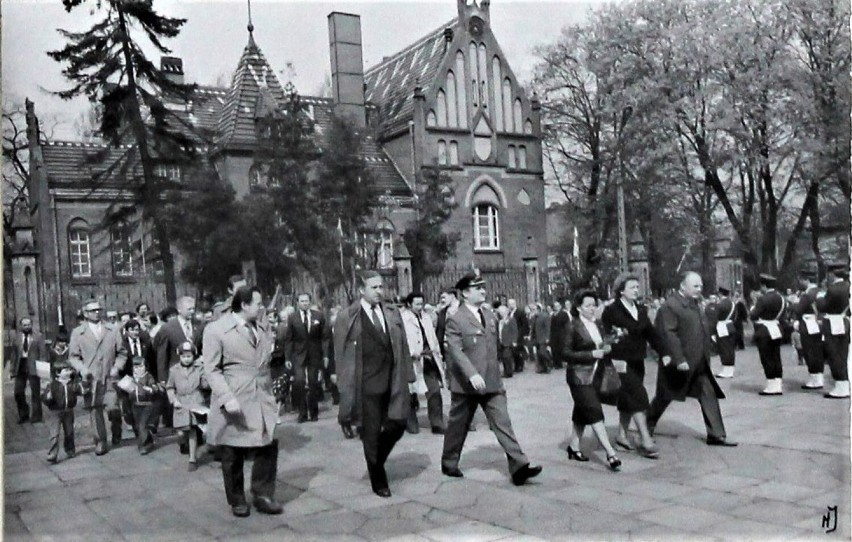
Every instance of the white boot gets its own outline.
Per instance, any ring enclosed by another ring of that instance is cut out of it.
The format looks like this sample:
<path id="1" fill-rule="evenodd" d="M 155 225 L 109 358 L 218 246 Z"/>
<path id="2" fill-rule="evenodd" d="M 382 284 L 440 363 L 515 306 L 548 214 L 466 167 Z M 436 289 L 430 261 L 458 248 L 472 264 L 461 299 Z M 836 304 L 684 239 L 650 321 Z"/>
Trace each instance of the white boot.
<path id="1" fill-rule="evenodd" d="M 768 379 L 765 389 L 758 394 L 765 396 L 770 395 L 768 396 L 782 395 L 783 392 L 782 387 L 782 379 L 778 378 L 774 379 Z"/>
<path id="2" fill-rule="evenodd" d="M 809 378 L 806 384 L 802 385 L 802 389 L 822 389 L 824 386 L 824 378 L 822 372 L 817 374 L 809 374 Z"/>
<path id="3" fill-rule="evenodd" d="M 722 366 L 721 371 L 717 374 L 717 378 L 729 379 L 734 377 L 734 366 Z"/>
<path id="4" fill-rule="evenodd" d="M 850 390 L 849 381 L 847 380 L 845 381 L 836 381 L 834 388 L 831 392 L 825 395 L 825 397 L 830 398 L 850 398 Z"/>

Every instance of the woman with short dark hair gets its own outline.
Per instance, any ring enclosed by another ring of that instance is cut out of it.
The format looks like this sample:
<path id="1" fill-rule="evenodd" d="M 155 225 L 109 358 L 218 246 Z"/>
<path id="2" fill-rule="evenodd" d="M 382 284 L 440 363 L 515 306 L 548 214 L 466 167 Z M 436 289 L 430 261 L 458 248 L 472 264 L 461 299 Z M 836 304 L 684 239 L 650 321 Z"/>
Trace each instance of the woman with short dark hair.
<path id="1" fill-rule="evenodd" d="M 624 334 L 612 347 L 611 358 L 619 373 L 621 384 L 617 400 L 617 406 L 619 413 L 619 430 L 615 444 L 628 451 L 636 449 L 628 436 L 628 427 L 632 419 L 636 423 L 641 440 L 638 450 L 642 456 L 653 459 L 658 458 L 658 452 L 647 425 L 646 411 L 649 406 L 649 398 L 643 382 L 645 373 L 645 358 L 648 343 L 660 356 L 664 356 L 663 344 L 662 340 L 649 319 L 646 307 L 638 302 L 640 290 L 638 277 L 631 274 L 623 274 L 616 278 L 613 288 L 615 300 L 603 310 L 602 321 L 606 333 L 611 334 L 620 329 Z"/>
<path id="2" fill-rule="evenodd" d="M 604 345 L 603 332 L 595 320 L 598 297 L 593 291 L 585 291 L 578 294 L 575 305 L 579 316 L 565 325 L 563 357 L 567 363 L 566 378 L 574 403 L 572 416 L 573 430 L 567 449 L 569 459 L 584 462 L 590 459 L 580 451 L 580 442 L 586 426 L 590 425 L 597 439 L 606 451 L 608 464 L 613 471 L 617 471 L 621 466 L 621 462 L 611 444 L 606 431 L 603 412 L 598 392 L 593 383 L 596 366 L 608 359 L 610 348 Z"/>

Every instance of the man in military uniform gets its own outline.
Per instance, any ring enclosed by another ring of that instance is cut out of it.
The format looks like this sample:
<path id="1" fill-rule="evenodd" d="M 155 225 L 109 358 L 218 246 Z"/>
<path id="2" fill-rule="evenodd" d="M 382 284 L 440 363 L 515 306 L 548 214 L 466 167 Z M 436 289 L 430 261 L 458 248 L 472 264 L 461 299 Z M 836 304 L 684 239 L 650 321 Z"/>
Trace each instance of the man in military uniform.
<path id="1" fill-rule="evenodd" d="M 849 307 L 850 297 L 849 268 L 847 264 L 837 264 L 831 266 L 830 270 L 833 275 L 833 281 L 828 284 L 824 301 L 824 315 L 822 325 L 822 332 L 824 339 L 825 354 L 835 383 L 834 389 L 825 395 L 826 398 L 837 399 L 850 398 L 850 392 L 847 363 L 850 335 Z"/>
<path id="2" fill-rule="evenodd" d="M 773 275 L 761 274 L 759 278 L 761 286 L 760 290 L 761 294 L 750 311 L 750 317 L 754 324 L 754 335 L 760 359 L 767 382 L 766 387 L 760 392 L 760 396 L 775 396 L 783 394 L 782 381 L 781 345 L 783 336 L 779 320 L 786 307 L 786 303 L 783 297 L 775 288 L 776 279 Z"/>
<path id="3" fill-rule="evenodd" d="M 718 352 L 722 366 L 721 372 L 717 374 L 717 378 L 733 378 L 735 363 L 735 330 L 733 320 L 735 306 L 730 296 L 730 290 L 720 287 L 718 291 L 719 297 L 714 306 L 712 321 L 714 325 L 712 336 Z"/>
<path id="4" fill-rule="evenodd" d="M 807 366 L 809 375 L 808 381 L 803 385 L 801 389 L 822 389 L 824 385 L 824 358 L 822 332 L 817 313 L 816 306 L 819 289 L 814 280 L 814 273 L 802 273 L 802 291 L 794 310 L 794 328 L 799 332 L 801 345 L 802 355 Z"/>

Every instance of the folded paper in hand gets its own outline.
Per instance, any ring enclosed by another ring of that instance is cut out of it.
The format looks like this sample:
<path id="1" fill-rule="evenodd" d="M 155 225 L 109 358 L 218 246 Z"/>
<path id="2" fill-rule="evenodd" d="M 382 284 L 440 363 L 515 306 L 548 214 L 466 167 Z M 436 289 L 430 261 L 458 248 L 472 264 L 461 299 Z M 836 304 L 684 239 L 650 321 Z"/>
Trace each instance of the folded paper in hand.
<path id="1" fill-rule="evenodd" d="M 136 388 L 136 384 L 132 377 L 126 374 L 117 384 L 117 386 L 124 391 L 128 393 L 132 393 Z"/>
<path id="2" fill-rule="evenodd" d="M 51 377 L 50 362 L 37 360 L 35 362 L 36 376 L 41 379 L 49 381 Z"/>

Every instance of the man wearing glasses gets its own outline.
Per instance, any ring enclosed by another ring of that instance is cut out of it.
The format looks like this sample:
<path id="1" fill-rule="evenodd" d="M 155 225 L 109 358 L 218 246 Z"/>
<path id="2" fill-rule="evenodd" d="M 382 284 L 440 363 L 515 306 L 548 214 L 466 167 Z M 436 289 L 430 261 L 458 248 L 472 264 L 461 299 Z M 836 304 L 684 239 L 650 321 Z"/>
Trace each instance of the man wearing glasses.
<path id="1" fill-rule="evenodd" d="M 121 439 L 122 423 L 115 390 L 109 385 L 110 381 L 127 362 L 127 356 L 119 327 L 101 321 L 102 306 L 96 301 L 90 301 L 83 306 L 84 322 L 73 330 L 70 340 L 68 361 L 91 387 L 90 392 L 84 398 L 84 408 L 90 411 L 91 421 L 96 433 L 94 437 L 96 455 L 102 455 L 108 452 L 107 435 L 104 414 L 105 406 L 111 423 L 112 445 L 118 445 Z"/>

